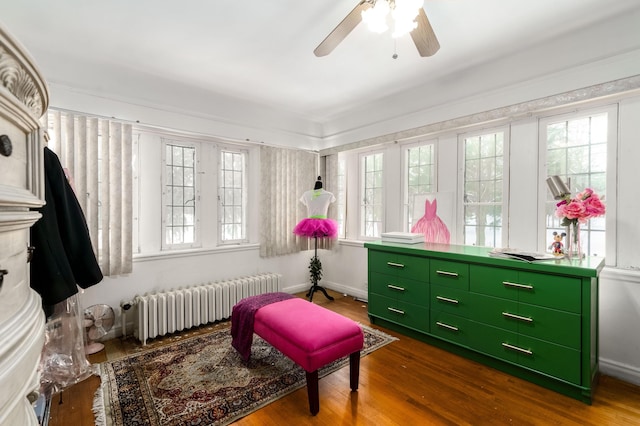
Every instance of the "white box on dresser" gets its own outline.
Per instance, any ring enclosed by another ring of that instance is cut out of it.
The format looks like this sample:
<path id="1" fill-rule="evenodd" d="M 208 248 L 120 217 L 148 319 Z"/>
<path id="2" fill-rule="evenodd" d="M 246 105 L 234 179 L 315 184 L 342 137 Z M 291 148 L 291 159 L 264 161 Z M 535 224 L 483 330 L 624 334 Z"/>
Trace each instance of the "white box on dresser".
<path id="1" fill-rule="evenodd" d="M 45 83 L 31 58 L 20 44 L 0 25 L 0 426 L 11 425 L 37 425 L 38 421 L 32 404 L 38 399 L 39 381 L 38 367 L 44 339 L 44 316 L 39 295 L 29 287 L 28 264 L 29 229 L 39 219 L 40 214 L 29 209 L 41 207 L 44 203 L 43 166 L 42 159 L 44 142 L 43 133 L 38 120 L 46 111 L 48 104 L 48 91 Z"/>

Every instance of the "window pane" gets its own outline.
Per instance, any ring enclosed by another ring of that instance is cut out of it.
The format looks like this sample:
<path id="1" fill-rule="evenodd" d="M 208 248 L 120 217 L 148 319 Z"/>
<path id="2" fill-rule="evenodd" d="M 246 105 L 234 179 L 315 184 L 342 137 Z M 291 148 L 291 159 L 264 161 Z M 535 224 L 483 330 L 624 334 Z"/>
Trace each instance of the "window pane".
<path id="1" fill-rule="evenodd" d="M 183 188 L 181 187 L 177 187 L 173 188 L 173 199 L 172 204 L 175 205 L 184 205 Z"/>

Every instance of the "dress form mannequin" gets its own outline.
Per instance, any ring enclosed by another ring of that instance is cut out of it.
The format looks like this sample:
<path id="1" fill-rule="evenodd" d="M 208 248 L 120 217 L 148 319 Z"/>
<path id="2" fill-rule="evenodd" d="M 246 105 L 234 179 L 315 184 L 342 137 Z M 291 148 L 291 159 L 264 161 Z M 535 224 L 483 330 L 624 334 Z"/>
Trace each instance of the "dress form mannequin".
<path id="1" fill-rule="evenodd" d="M 313 190 L 306 191 L 299 200 L 307 207 L 308 213 L 308 217 L 300 221 L 296 226 L 293 231 L 297 236 L 308 238 L 314 238 L 315 249 L 312 264 L 315 262 L 319 264 L 317 253 L 318 238 L 336 238 L 338 229 L 337 224 L 334 220 L 327 218 L 327 211 L 330 204 L 336 201 L 335 197 L 331 192 L 325 191 L 322 187 L 321 177 L 319 175 Z M 307 294 L 311 302 L 314 292 L 319 290 L 330 300 L 334 300 L 323 287 L 318 285 L 317 281 L 312 283 L 312 286 Z"/>

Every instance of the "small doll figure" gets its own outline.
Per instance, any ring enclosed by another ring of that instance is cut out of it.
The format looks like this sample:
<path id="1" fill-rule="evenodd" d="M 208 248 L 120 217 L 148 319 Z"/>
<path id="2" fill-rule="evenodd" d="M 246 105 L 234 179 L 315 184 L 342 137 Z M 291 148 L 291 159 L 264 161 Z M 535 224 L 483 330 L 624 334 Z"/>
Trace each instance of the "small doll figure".
<path id="1" fill-rule="evenodd" d="M 566 235 L 564 232 L 560 233 L 554 231 L 553 234 L 554 241 L 552 243 L 549 247 L 553 255 L 559 256 L 564 254 L 564 250 L 562 240 Z"/>

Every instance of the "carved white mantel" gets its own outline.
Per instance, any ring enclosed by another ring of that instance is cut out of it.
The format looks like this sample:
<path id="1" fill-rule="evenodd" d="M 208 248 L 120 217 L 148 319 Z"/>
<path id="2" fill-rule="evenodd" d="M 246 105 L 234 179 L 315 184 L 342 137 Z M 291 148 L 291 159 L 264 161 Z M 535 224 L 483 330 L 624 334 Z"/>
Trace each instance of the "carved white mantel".
<path id="1" fill-rule="evenodd" d="M 45 320 L 40 297 L 29 285 L 28 251 L 30 227 L 42 216 L 34 209 L 44 205 L 43 147 L 44 135 L 38 120 L 48 108 L 48 93 L 46 85 L 32 60 L 19 43 L 0 26 L 0 370 L 0 425 L 38 425 L 32 404 L 37 400 L 40 385 L 38 368 L 44 340 L 44 328 Z"/>

